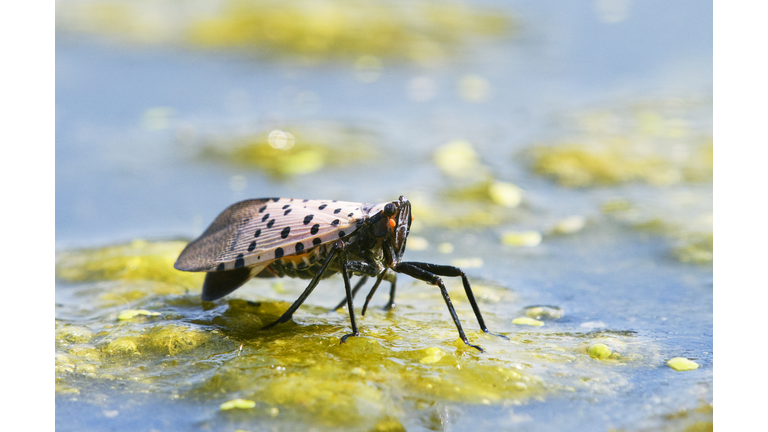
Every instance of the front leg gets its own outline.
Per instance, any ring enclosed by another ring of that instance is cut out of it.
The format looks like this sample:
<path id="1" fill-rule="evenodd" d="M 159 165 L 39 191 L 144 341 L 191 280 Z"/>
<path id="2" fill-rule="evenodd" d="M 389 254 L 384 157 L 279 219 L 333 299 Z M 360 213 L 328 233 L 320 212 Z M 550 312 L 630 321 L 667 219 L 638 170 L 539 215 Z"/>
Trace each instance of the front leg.
<path id="1" fill-rule="evenodd" d="M 420 264 L 416 263 L 401 262 L 396 265 L 394 269 L 395 271 L 406 274 L 416 279 L 424 281 L 433 285 L 437 285 L 440 289 L 449 311 L 458 331 L 460 337 L 465 344 L 478 350 L 483 353 L 485 351 L 479 346 L 470 344 L 462 328 L 446 288 L 441 278 L 435 274 L 423 269 L 413 264 Z"/>
<path id="2" fill-rule="evenodd" d="M 465 292 L 478 321 L 479 326 L 485 333 L 508 339 L 506 336 L 490 333 L 485 323 L 480 310 L 473 293 L 466 274 L 460 269 L 456 267 L 418 262 L 404 262 L 403 264 L 407 264 L 411 266 L 416 267 L 436 275 L 451 277 L 461 277 Z"/>

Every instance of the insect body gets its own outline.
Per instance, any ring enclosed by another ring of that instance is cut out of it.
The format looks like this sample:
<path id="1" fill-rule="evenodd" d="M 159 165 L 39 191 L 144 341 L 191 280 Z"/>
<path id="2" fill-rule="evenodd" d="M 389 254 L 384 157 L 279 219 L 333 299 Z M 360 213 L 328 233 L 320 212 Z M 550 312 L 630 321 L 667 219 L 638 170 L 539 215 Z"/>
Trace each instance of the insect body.
<path id="1" fill-rule="evenodd" d="M 402 273 L 439 287 L 460 336 L 466 344 L 482 351 L 481 347 L 470 344 L 462 328 L 447 291 L 440 276 L 461 277 L 465 291 L 481 329 L 488 332 L 467 278 L 463 271 L 456 267 L 416 262 L 402 261 L 412 220 L 410 202 L 401 196 L 397 201 L 375 204 L 282 198 L 270 198 L 241 201 L 224 210 L 201 236 L 186 246 L 174 265 L 180 271 L 207 271 L 202 294 L 203 300 L 212 301 L 231 293 L 253 277 L 297 277 L 311 280 L 304 292 L 280 318 L 264 328 L 287 322 L 310 294 L 321 279 L 341 272 L 344 282 L 348 309 L 353 333 L 344 336 L 341 341 L 359 335 L 353 307 L 353 297 L 368 277 L 375 277 L 376 281 L 365 302 L 363 314 L 372 295 L 383 280 L 391 282 L 389 308 L 394 307 L 395 274 Z M 350 275 L 360 275 L 364 278 L 352 289 L 350 282 Z"/>

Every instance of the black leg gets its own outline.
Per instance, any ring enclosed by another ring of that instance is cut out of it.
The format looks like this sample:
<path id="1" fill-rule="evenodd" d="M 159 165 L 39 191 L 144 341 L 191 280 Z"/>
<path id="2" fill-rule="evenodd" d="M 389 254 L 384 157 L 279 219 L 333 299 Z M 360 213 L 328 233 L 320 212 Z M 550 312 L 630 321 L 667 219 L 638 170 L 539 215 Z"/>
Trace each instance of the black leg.
<path id="1" fill-rule="evenodd" d="M 367 309 L 367 307 L 382 280 L 384 279 L 388 280 L 391 284 L 390 295 L 389 301 L 384 307 L 385 310 L 392 310 L 395 306 L 394 301 L 396 281 L 396 273 L 388 271 L 386 271 L 379 275 L 376 282 L 372 288 L 367 296 L 362 310 L 361 315 L 364 315 Z"/>
<path id="2" fill-rule="evenodd" d="M 435 274 L 421 268 L 415 264 L 422 264 L 418 263 L 401 262 L 395 266 L 395 271 L 406 274 L 414 278 L 439 286 L 442 294 L 452 318 L 457 328 L 460 337 L 465 344 L 478 350 L 483 353 L 485 351 L 479 346 L 470 344 L 462 328 L 446 288 L 441 278 Z"/>
<path id="3" fill-rule="evenodd" d="M 363 275 L 359 281 L 357 283 L 352 290 L 352 297 L 354 298 L 365 282 L 367 281 L 368 277 L 367 275 Z M 334 310 L 333 311 L 337 310 L 342 307 L 346 303 L 347 299 L 345 298 L 335 307 L 330 310 Z M 363 314 L 364 316 L 364 311 Z"/>
<path id="4" fill-rule="evenodd" d="M 437 275 L 452 277 L 461 277 L 465 292 L 475 314 L 481 329 L 486 333 L 507 339 L 507 337 L 502 335 L 490 333 L 490 332 L 485 324 L 478 305 L 474 296 L 468 280 L 465 273 L 460 269 L 456 267 L 417 262 L 405 262 L 405 263 Z"/>
<path id="5" fill-rule="evenodd" d="M 360 314 L 364 316 L 368 306 L 369 302 L 373 296 L 379 285 L 383 279 L 385 274 L 386 274 L 386 270 L 378 276 L 376 281 L 366 298 L 364 305 Z"/>
<path id="6" fill-rule="evenodd" d="M 330 263 L 343 247 L 343 243 L 339 241 L 332 248 L 328 257 L 321 268 L 301 295 L 281 317 L 275 321 L 263 327 L 262 330 L 268 329 L 280 323 L 284 323 L 290 320 L 295 312 L 311 293 L 318 283 L 323 274 Z"/>
<path id="7" fill-rule="evenodd" d="M 341 264 L 342 270 L 342 274 L 344 281 L 347 298 L 347 304 L 352 330 L 351 334 L 344 335 L 341 339 L 340 343 L 344 343 L 348 337 L 353 336 L 359 336 L 359 332 L 356 323 L 354 311 L 353 301 L 353 297 L 350 286 L 350 282 L 348 272 L 348 263 L 346 259 L 346 254 L 342 252 L 342 260 Z"/>
<path id="8" fill-rule="evenodd" d="M 394 298 L 395 300 L 396 279 L 396 273 L 392 272 L 388 272 L 387 278 L 391 285 L 389 301 L 384 307 L 386 310 L 390 310 L 394 309 L 395 305 Z"/>

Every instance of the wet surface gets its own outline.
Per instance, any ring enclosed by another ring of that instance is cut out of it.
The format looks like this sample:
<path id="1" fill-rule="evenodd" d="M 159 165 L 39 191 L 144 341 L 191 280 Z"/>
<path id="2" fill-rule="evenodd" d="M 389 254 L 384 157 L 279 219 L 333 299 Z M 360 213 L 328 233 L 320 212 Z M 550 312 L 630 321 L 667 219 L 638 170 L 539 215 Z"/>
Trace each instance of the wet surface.
<path id="1" fill-rule="evenodd" d="M 450 430 L 516 428 L 542 430 L 711 430 L 713 397 L 712 278 L 712 9 L 693 2 L 664 3 L 580 2 L 557 6 L 475 1 L 464 6 L 474 13 L 499 15 L 511 26 L 503 32 L 464 33 L 437 57 L 355 51 L 314 55 L 308 63 L 289 49 L 213 49 L 178 42 L 180 32 L 136 44 L 129 33 L 76 31 L 65 18 L 57 21 L 56 74 L 56 424 L 60 430 L 307 430 Z M 363 294 L 356 301 L 361 337 L 338 343 L 349 330 L 347 311 L 328 312 L 344 297 L 341 277 L 324 280 L 291 321 L 264 332 L 257 330 L 281 314 L 306 286 L 299 280 L 255 280 L 216 303 L 199 300 L 202 275 L 177 272 L 170 267 L 186 242 L 198 236 L 220 211 L 238 200 L 273 196 L 381 202 L 403 195 L 412 200 L 415 219 L 405 259 L 462 266 L 469 276 L 489 328 L 510 340 L 480 333 L 459 281 L 445 280 L 469 339 L 487 349 L 484 355 L 461 344 L 438 290 L 402 275 L 398 280 L 397 308 L 386 313 L 387 289 L 380 287 L 364 318 L 359 316 Z M 695 370 L 675 371 L 666 363 L 677 356 L 697 363 Z M 165 18 L 172 10 L 137 3 L 135 7 Z M 238 399 L 253 401 L 253 407 L 223 409 L 221 404 Z"/>

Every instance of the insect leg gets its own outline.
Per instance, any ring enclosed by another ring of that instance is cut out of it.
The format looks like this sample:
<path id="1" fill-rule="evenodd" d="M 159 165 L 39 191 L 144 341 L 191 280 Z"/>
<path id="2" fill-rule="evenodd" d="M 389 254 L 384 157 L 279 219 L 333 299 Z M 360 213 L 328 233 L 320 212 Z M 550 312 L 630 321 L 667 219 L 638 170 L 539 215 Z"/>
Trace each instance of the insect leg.
<path id="1" fill-rule="evenodd" d="M 367 275 L 363 275 L 359 281 L 357 283 L 352 290 L 352 296 L 354 297 L 361 288 L 366 281 L 367 281 L 368 277 Z M 331 309 L 333 311 L 337 310 L 343 306 L 346 302 L 346 298 L 345 297 L 338 305 Z"/>
<path id="2" fill-rule="evenodd" d="M 421 269 L 441 276 L 456 277 L 461 277 L 465 292 L 475 314 L 481 329 L 486 333 L 508 339 L 506 336 L 490 333 L 490 332 L 484 322 L 481 312 L 477 303 L 466 275 L 461 269 L 452 266 L 431 264 L 418 262 L 407 262 L 403 264 L 408 264 Z"/>
<path id="3" fill-rule="evenodd" d="M 366 298 L 364 305 L 360 314 L 364 316 L 368 306 L 369 302 L 373 296 L 379 285 L 383 279 L 386 273 L 386 271 L 384 271 L 378 276 L 376 281 Z"/>
<path id="4" fill-rule="evenodd" d="M 366 298 L 361 314 L 364 315 L 368 305 L 370 301 L 382 280 L 385 279 L 391 283 L 390 296 L 388 303 L 384 307 L 385 310 L 391 310 L 395 307 L 394 300 L 396 280 L 396 273 L 388 271 L 386 271 L 379 275 L 375 284 L 371 289 L 369 293 Z"/>
<path id="5" fill-rule="evenodd" d="M 349 263 L 346 258 L 347 258 L 342 248 L 341 267 L 341 271 L 344 281 L 347 298 L 347 304 L 353 333 L 342 336 L 340 343 L 344 343 L 349 336 L 359 336 L 359 332 L 356 323 L 353 304 L 353 299 L 348 272 L 348 267 Z"/>
<path id="6" fill-rule="evenodd" d="M 333 259 L 338 254 L 340 249 L 343 247 L 343 243 L 337 242 L 331 249 L 327 258 L 323 265 L 301 295 L 281 317 L 275 321 L 263 327 L 262 330 L 268 329 L 280 323 L 284 323 L 290 320 L 295 312 L 311 293 L 318 283 L 325 270 Z"/>
<path id="7" fill-rule="evenodd" d="M 435 274 L 414 264 L 423 264 L 417 263 L 401 262 L 396 265 L 394 269 L 397 272 L 406 274 L 416 279 L 424 281 L 433 285 L 437 285 L 440 289 L 449 311 L 456 326 L 460 337 L 465 344 L 477 349 L 481 352 L 485 351 L 479 346 L 470 344 L 461 326 L 460 322 L 453 306 L 446 288 L 441 278 Z"/>
<path id="8" fill-rule="evenodd" d="M 393 310 L 395 306 L 394 300 L 395 296 L 396 280 L 397 280 L 396 273 L 392 272 L 387 272 L 386 280 L 390 282 L 391 286 L 390 291 L 390 297 L 388 303 L 383 307 L 387 310 Z"/>

